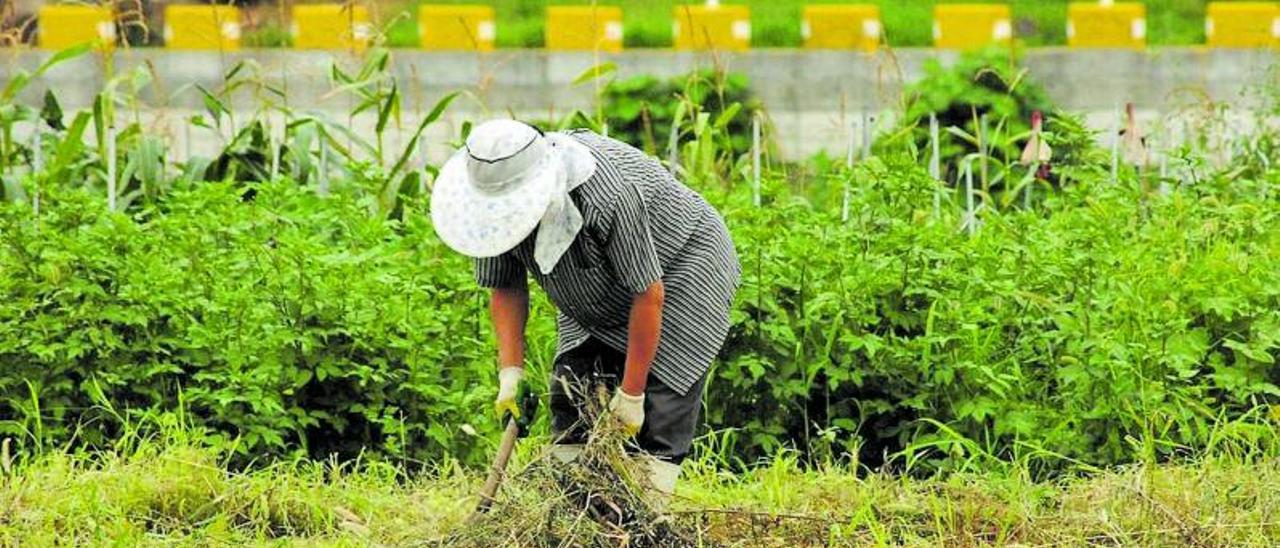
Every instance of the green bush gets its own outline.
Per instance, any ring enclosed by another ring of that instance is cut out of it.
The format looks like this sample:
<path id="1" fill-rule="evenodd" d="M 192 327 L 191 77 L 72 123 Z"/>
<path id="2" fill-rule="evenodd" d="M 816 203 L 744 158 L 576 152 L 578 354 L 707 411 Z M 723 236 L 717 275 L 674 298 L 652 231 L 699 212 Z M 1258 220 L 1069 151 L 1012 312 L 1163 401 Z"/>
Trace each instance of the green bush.
<path id="1" fill-rule="evenodd" d="M 685 143 L 694 139 L 693 130 L 684 125 L 692 125 L 689 113 L 697 111 L 717 117 L 733 109 L 725 126 L 726 150 L 738 154 L 749 152 L 751 144 L 751 112 L 761 106 L 751 92 L 748 79 L 743 75 L 712 71 L 703 71 L 669 79 L 661 79 L 651 76 L 639 76 L 611 82 L 603 89 L 602 104 L 604 118 L 608 125 L 610 136 L 642 149 L 651 154 L 664 155 L 677 111 L 683 107 L 685 113 L 681 128 L 680 142 Z"/>
<path id="2" fill-rule="evenodd" d="M 735 456 L 751 459 L 790 445 L 832 456 L 849 452 L 872 464 L 902 449 L 934 447 L 954 464 L 973 457 L 1048 456 L 1055 467 L 1064 459 L 1097 464 L 1170 457 L 1210 444 L 1214 436 L 1263 437 L 1275 424 L 1220 426 L 1220 421 L 1249 415 L 1259 404 L 1280 402 L 1280 367 L 1274 365 L 1280 346 L 1280 205 L 1257 199 L 1263 183 L 1225 178 L 1164 198 L 1152 198 L 1128 185 L 1080 184 L 1048 199 L 1042 212 L 983 216 L 985 224 L 972 237 L 957 229 L 957 216 L 932 217 L 933 182 L 910 160 L 872 160 L 856 170 L 849 221 L 778 193 L 760 209 L 736 201 L 728 216 L 745 272 L 731 337 L 709 390 L 709 417 L 713 428 L 739 428 Z"/>
<path id="3" fill-rule="evenodd" d="M 1059 129 L 1058 113 L 1042 87 L 1025 76 L 1006 50 L 995 49 L 988 51 L 963 55 L 953 64 L 945 67 L 937 58 L 926 61 L 923 77 L 904 90 L 905 113 L 898 123 L 903 130 L 882 137 L 883 145 L 896 146 L 904 139 L 925 157 L 930 153 L 929 116 L 935 115 L 942 132 L 940 155 L 943 180 L 956 180 L 960 164 L 966 156 L 979 153 L 979 133 L 991 160 L 1007 164 L 1016 162 L 1020 158 L 1033 111 L 1042 111 L 1049 120 L 1047 131 Z M 1092 137 L 1082 130 L 1052 136 L 1058 160 L 1079 147 L 1092 147 Z M 1083 136 L 1069 148 L 1060 145 L 1069 137 Z"/>
<path id="4" fill-rule="evenodd" d="M 104 204 L 77 191 L 51 195 L 38 223 L 32 222 L 29 208 L 0 206 L 0 364 L 0 433 L 26 444 L 70 441 L 97 446 L 110 442 L 122 414 L 181 408 L 199 424 L 240 438 L 241 453 L 255 458 L 297 450 L 319 456 L 334 452 L 351 458 L 368 448 L 415 459 L 438 459 L 447 454 L 470 458 L 476 441 L 466 424 L 484 432 L 492 421 L 479 417 L 487 407 L 492 373 L 483 322 L 484 301 L 469 277 L 468 263 L 441 247 L 420 215 L 403 224 L 372 218 L 356 199 L 318 197 L 292 183 L 257 185 L 254 199 L 245 203 L 237 186 L 213 183 L 174 193 L 163 205 L 134 215 L 104 214 Z"/>

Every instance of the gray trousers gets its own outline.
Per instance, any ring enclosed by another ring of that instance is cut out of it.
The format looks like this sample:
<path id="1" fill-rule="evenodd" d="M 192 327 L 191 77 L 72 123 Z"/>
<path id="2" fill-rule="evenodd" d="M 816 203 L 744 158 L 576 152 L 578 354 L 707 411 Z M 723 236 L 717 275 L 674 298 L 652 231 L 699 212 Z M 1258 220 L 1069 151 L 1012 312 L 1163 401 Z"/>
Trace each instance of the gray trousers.
<path id="1" fill-rule="evenodd" d="M 589 397 L 596 397 L 595 385 L 603 384 L 610 398 L 621 380 L 625 364 L 625 355 L 594 339 L 589 339 L 581 345 L 561 355 L 556 361 L 551 379 L 550 394 L 551 427 L 553 444 L 585 444 L 591 427 L 586 411 Z M 679 394 L 652 376 L 648 380 L 645 396 L 645 422 L 634 440 L 638 449 L 652 456 L 677 464 L 683 460 L 689 452 L 700 417 L 703 390 L 707 377 L 706 372 L 685 396 Z"/>

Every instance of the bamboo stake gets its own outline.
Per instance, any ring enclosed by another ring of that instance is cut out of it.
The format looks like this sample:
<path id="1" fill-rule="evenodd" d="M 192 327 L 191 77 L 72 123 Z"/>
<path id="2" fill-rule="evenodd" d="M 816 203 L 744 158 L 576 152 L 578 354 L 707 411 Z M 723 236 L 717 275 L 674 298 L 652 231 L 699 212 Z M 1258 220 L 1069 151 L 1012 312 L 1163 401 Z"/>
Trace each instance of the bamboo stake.
<path id="1" fill-rule="evenodd" d="M 965 175 L 964 173 L 966 196 L 966 208 L 965 229 L 970 235 L 974 234 L 976 227 L 976 209 L 974 196 L 973 173 L 972 158 L 965 165 Z"/>
<path id="2" fill-rule="evenodd" d="M 329 194 L 329 185 L 327 169 L 328 155 L 328 145 L 323 130 L 320 135 L 319 150 L 318 179 L 318 194 L 324 196 Z"/>
<path id="3" fill-rule="evenodd" d="M 191 131 L 191 123 L 183 123 L 185 160 L 189 162 L 192 158 L 193 152 L 193 143 Z"/>
<path id="4" fill-rule="evenodd" d="M 673 122 L 670 133 L 668 143 L 668 159 L 669 169 L 672 175 L 677 175 L 679 168 L 679 153 L 678 149 L 679 129 L 678 125 Z"/>
<path id="5" fill-rule="evenodd" d="M 287 131 L 285 122 L 281 124 L 279 139 L 277 140 L 275 126 L 268 118 L 267 122 L 269 147 L 272 146 L 272 153 L 270 177 L 270 181 L 275 181 L 278 177 L 279 173 L 280 155 L 281 151 Z"/>
<path id="6" fill-rule="evenodd" d="M 34 217 L 39 217 L 41 204 L 40 201 L 40 181 L 43 170 L 44 160 L 42 146 L 42 135 L 39 125 L 37 121 L 33 138 L 33 143 L 32 147 L 34 160 L 33 161 L 33 191 L 32 204 Z"/>
<path id="7" fill-rule="evenodd" d="M 850 183 L 856 148 L 855 136 L 858 132 L 854 122 L 850 122 L 848 147 L 846 159 L 846 172 L 842 181 L 842 201 L 841 216 L 842 222 L 847 222 L 850 214 Z"/>
<path id="8" fill-rule="evenodd" d="M 874 118 L 870 116 L 865 110 L 862 114 L 862 153 L 860 160 L 864 161 L 871 156 L 872 144 L 871 138 L 872 132 L 872 125 Z"/>
<path id="9" fill-rule="evenodd" d="M 418 147 L 418 152 L 421 156 L 422 162 L 422 169 L 425 170 L 430 161 L 429 146 L 429 140 L 424 132 L 419 136 Z"/>
<path id="10" fill-rule="evenodd" d="M 1028 177 L 1028 181 L 1025 187 L 1023 205 L 1024 209 L 1029 210 L 1031 209 L 1033 189 L 1041 164 L 1038 160 L 1029 166 Z"/>
<path id="11" fill-rule="evenodd" d="M 115 129 L 113 125 L 107 124 L 105 131 L 106 135 L 107 167 L 107 185 L 108 211 L 116 211 L 116 196 L 117 192 L 116 185 L 116 140 Z"/>
<path id="12" fill-rule="evenodd" d="M 1170 187 L 1167 180 L 1168 174 L 1168 154 L 1167 150 L 1162 150 L 1160 154 L 1159 167 L 1159 176 L 1160 180 L 1159 189 L 1159 194 L 1167 196 L 1170 192 Z"/>
<path id="13" fill-rule="evenodd" d="M 752 143 L 753 189 L 753 204 L 757 207 L 761 206 L 761 147 L 762 115 L 758 110 L 753 116 L 752 123 Z"/>
<path id="14" fill-rule="evenodd" d="M 940 186 L 941 182 L 940 159 L 940 131 L 936 113 L 930 113 L 929 124 L 931 156 L 929 166 L 930 174 L 934 181 L 934 189 L 933 202 L 934 216 L 936 217 L 940 214 L 941 204 L 941 190 Z"/>
<path id="15" fill-rule="evenodd" d="M 985 113 L 979 117 L 978 139 L 980 175 L 980 182 L 983 189 L 988 191 L 988 168 L 987 160 L 989 144 L 988 132 L 987 128 L 988 124 L 988 117 Z"/>
<path id="16" fill-rule="evenodd" d="M 1271 167 L 1270 161 L 1266 154 L 1260 149 L 1256 151 L 1256 153 L 1263 167 L 1263 175 L 1260 179 L 1261 185 L 1260 190 L 1261 198 L 1265 200 L 1269 199 L 1269 180 L 1266 174 L 1270 173 Z"/>
<path id="17" fill-rule="evenodd" d="M 1113 113 L 1113 119 L 1111 147 L 1111 162 L 1110 179 L 1112 184 L 1118 183 L 1119 158 L 1119 150 L 1121 137 L 1120 134 L 1121 116 L 1118 106 Z"/>

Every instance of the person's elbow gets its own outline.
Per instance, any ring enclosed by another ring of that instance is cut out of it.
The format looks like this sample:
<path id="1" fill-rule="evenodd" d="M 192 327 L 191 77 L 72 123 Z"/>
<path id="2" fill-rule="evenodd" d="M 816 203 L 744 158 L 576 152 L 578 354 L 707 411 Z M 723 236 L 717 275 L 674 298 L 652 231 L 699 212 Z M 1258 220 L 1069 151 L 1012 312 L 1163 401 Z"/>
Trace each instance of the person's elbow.
<path id="1" fill-rule="evenodd" d="M 502 287 L 491 289 L 490 300 L 491 309 L 496 311 L 508 308 L 514 306 L 527 306 L 529 295 L 528 289 L 524 287 Z"/>
<path id="2" fill-rule="evenodd" d="M 640 304 L 652 306 L 661 306 L 665 299 L 665 286 L 660 279 L 651 284 L 643 291 L 635 296 L 635 300 L 636 304 Z"/>

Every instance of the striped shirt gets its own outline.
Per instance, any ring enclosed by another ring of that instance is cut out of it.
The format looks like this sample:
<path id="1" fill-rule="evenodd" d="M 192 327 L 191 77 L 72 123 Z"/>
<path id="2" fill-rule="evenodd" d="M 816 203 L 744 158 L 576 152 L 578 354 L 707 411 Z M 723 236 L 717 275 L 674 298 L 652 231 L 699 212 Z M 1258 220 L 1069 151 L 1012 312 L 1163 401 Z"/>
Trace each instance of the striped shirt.
<path id="1" fill-rule="evenodd" d="M 483 288 L 525 287 L 530 274 L 558 308 L 557 358 L 593 337 L 619 351 L 626 353 L 629 315 L 634 297 L 661 279 L 665 294 L 660 340 L 650 374 L 683 396 L 708 371 L 729 330 L 729 311 L 742 273 L 729 234 L 720 215 L 702 197 L 676 180 L 660 163 L 627 144 L 582 129 L 568 133 L 592 151 L 597 165 L 593 176 L 569 194 L 583 215 L 584 225 L 574 242 L 550 274 L 542 275 L 534 259 L 534 234 L 502 256 L 475 260 L 475 278 Z"/>

